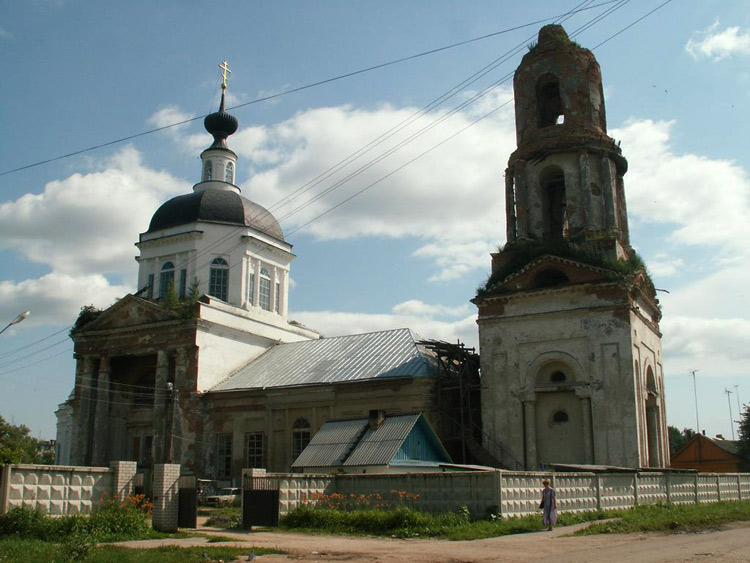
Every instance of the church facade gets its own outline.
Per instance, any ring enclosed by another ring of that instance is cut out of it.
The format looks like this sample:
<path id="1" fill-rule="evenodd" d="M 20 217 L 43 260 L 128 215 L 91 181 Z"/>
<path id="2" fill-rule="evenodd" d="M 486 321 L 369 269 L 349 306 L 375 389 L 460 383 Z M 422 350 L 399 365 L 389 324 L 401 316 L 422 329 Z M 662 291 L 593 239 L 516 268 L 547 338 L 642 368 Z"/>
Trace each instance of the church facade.
<path id="1" fill-rule="evenodd" d="M 241 196 L 234 177 L 238 156 L 227 146 L 227 138 L 237 130 L 238 120 L 224 110 L 224 93 L 219 111 L 205 118 L 205 129 L 214 136 L 214 143 L 201 154 L 201 178 L 191 193 L 168 200 L 154 213 L 147 231 L 138 237 L 139 290 L 100 312 L 84 311 L 72 331 L 76 362 L 75 389 L 58 410 L 58 463 L 102 466 L 116 460 L 134 460 L 144 467 L 163 462 L 178 463 L 200 477 L 236 480 L 245 466 L 285 472 L 321 426 L 329 420 L 364 417 L 381 410 L 389 414 L 424 413 L 437 428 L 442 428 L 437 390 L 440 380 L 436 357 L 408 328 L 328 339 L 288 318 L 289 272 L 293 254 L 276 219 L 267 209 Z"/>
<path id="2" fill-rule="evenodd" d="M 600 69 L 592 53 L 571 41 L 561 26 L 542 27 L 537 44 L 524 57 L 514 76 L 517 149 L 511 154 L 505 176 L 507 243 L 492 258 L 492 276 L 473 301 L 477 305 L 482 371 L 482 415 L 485 432 L 498 438 L 529 470 L 554 464 L 592 464 L 637 467 L 662 467 L 669 464 L 659 323 L 661 312 L 652 281 L 630 244 L 623 178 L 628 166 L 617 143 L 608 135 Z"/>
<path id="3" fill-rule="evenodd" d="M 545 26 L 515 73 L 517 149 L 511 154 L 505 176 L 507 242 L 492 258 L 492 276 L 475 297 L 481 357 L 458 346 L 423 341 L 408 329 L 329 338 L 288 319 L 289 272 L 294 253 L 273 213 L 242 196 L 235 182 L 237 156 L 226 143 L 239 124 L 222 106 L 203 123 L 215 140 L 201 155 L 201 178 L 191 192 L 163 203 L 138 241 L 138 290 L 102 312 L 82 314 L 72 332 L 76 360 L 75 389 L 58 411 L 58 462 L 79 465 L 105 465 L 114 460 L 133 460 L 146 467 L 161 462 L 177 463 L 200 477 L 235 481 L 246 466 L 287 472 L 318 430 L 330 421 L 367 418 L 386 410 L 388 416 L 422 413 L 455 461 L 533 470 L 556 464 L 661 467 L 669 464 L 659 323 L 661 312 L 653 283 L 630 243 L 624 184 L 627 162 L 607 130 L 600 68 L 591 52 L 570 41 L 561 26 Z"/>

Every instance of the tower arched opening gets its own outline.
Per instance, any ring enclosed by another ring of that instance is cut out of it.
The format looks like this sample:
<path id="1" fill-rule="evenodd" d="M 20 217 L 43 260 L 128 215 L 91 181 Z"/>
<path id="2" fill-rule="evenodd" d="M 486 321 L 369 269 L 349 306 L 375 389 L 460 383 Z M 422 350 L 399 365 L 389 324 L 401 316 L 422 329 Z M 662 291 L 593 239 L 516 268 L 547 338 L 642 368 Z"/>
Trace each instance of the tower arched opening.
<path id="1" fill-rule="evenodd" d="M 559 239 L 567 235 L 568 229 L 567 203 L 565 177 L 562 168 L 555 166 L 550 166 L 543 171 L 539 178 L 543 212 L 544 234 L 544 239 Z"/>
<path id="2" fill-rule="evenodd" d="M 659 454 L 659 419 L 658 388 L 652 367 L 648 366 L 646 370 L 646 397 L 645 401 L 646 423 L 648 458 L 648 467 L 657 467 L 660 465 Z"/>
<path id="3" fill-rule="evenodd" d="M 564 122 L 564 104 L 560 92 L 559 79 L 555 76 L 551 74 L 545 74 L 539 78 L 536 89 L 537 107 L 539 119 L 538 124 L 540 128 L 550 127 Z"/>

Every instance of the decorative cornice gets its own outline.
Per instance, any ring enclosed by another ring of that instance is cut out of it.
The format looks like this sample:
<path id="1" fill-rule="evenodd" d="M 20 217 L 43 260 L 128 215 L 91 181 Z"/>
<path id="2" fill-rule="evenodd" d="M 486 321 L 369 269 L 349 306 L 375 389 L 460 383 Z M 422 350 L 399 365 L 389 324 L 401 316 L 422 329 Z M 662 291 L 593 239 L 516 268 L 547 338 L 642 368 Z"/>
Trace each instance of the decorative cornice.
<path id="1" fill-rule="evenodd" d="M 204 231 L 195 229 L 191 231 L 164 236 L 146 240 L 143 240 L 143 234 L 140 235 L 141 240 L 134 244 L 137 248 L 141 249 L 165 245 L 184 240 L 188 240 L 201 238 Z"/>

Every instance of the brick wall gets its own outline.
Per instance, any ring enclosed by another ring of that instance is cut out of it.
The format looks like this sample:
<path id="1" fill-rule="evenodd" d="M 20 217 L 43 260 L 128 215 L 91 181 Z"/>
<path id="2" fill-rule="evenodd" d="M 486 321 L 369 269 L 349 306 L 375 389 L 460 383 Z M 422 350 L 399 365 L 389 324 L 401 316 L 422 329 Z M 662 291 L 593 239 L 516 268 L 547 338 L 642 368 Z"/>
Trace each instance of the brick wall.
<path id="1" fill-rule="evenodd" d="M 171 532 L 177 531 L 178 525 L 179 485 L 180 465 L 174 464 L 158 464 L 154 466 L 153 481 L 153 503 L 152 526 L 156 531 Z"/>

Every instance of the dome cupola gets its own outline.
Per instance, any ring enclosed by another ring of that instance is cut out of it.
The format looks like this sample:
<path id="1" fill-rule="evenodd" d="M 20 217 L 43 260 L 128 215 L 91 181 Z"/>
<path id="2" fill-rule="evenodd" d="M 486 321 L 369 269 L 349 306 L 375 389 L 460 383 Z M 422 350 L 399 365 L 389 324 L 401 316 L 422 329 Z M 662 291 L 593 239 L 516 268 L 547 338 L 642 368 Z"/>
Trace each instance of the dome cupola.
<path id="1" fill-rule="evenodd" d="M 239 188 L 234 184 L 237 156 L 227 145 L 227 138 L 238 130 L 238 119 L 225 111 L 225 97 L 227 85 L 227 73 L 231 73 L 226 61 L 219 65 L 223 72 L 221 101 L 219 111 L 207 115 L 204 120 L 204 127 L 214 138 L 212 145 L 201 153 L 202 167 L 202 181 L 194 186 L 194 192 L 203 191 L 210 188 L 229 191 L 240 192 Z"/>

